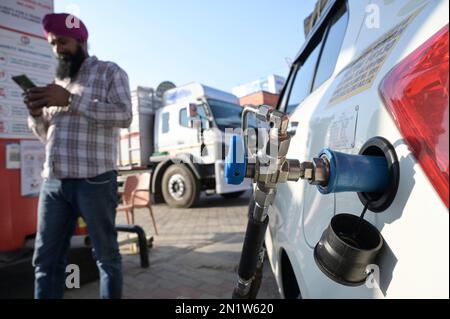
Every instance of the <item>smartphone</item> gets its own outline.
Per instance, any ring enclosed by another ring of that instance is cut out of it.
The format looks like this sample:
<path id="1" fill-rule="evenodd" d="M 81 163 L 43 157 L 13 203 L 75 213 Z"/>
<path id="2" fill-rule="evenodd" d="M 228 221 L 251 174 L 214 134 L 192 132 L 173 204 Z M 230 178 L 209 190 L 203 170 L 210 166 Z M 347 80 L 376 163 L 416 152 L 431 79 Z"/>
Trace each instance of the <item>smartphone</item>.
<path id="1" fill-rule="evenodd" d="M 13 76 L 12 78 L 25 92 L 29 89 L 36 87 L 36 85 L 25 75 L 21 75 L 17 76 Z"/>

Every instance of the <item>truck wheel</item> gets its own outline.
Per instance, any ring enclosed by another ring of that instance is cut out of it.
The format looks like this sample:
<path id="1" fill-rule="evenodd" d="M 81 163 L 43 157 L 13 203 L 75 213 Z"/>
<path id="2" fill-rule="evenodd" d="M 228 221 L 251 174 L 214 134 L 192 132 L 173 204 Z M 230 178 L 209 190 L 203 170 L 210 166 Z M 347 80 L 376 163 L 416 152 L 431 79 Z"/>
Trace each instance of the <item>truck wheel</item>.
<path id="1" fill-rule="evenodd" d="M 237 191 L 239 192 L 235 192 L 220 194 L 221 196 L 227 199 L 230 199 L 237 198 L 244 194 L 247 191 Z"/>
<path id="2" fill-rule="evenodd" d="M 162 180 L 162 191 L 165 202 L 171 207 L 178 208 L 188 208 L 194 205 L 198 200 L 200 193 L 200 184 L 191 171 L 183 163 L 169 166 L 164 173 Z"/>

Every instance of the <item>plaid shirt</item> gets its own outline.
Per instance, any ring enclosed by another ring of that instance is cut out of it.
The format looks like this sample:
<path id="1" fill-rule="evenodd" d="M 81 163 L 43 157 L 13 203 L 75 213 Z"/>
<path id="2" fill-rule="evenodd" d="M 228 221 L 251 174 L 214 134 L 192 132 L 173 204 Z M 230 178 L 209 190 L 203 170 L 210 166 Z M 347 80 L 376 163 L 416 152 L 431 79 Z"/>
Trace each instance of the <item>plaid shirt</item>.
<path id="1" fill-rule="evenodd" d="M 30 128 L 34 133 L 45 145 L 46 154 L 42 178 L 90 178 L 106 172 L 117 169 L 116 163 L 119 132 L 119 128 L 128 128 L 132 119 L 130 88 L 127 74 L 114 63 L 100 61 L 94 56 L 86 59 L 83 63 L 75 80 L 55 80 L 55 84 L 65 87 L 72 95 L 72 101 L 69 107 L 49 107 L 43 109 L 43 115 L 39 117 L 29 116 L 28 123 Z"/>

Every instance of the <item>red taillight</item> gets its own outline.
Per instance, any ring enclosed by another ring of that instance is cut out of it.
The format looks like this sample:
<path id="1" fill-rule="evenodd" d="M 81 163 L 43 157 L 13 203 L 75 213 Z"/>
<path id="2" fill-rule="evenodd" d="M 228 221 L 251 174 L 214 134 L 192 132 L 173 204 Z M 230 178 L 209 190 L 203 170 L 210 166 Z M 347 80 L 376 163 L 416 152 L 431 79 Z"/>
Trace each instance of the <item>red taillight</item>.
<path id="1" fill-rule="evenodd" d="M 391 70 L 383 80 L 380 86 L 380 93 L 395 122 L 416 158 L 445 204 L 449 208 L 449 29 L 448 24 Z"/>

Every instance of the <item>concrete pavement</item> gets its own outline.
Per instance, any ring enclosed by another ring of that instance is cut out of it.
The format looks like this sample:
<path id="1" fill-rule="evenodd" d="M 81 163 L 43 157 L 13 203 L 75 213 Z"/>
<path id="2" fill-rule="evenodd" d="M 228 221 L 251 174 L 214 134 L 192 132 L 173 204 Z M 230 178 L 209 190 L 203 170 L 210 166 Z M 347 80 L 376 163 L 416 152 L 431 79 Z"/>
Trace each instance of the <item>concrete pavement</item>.
<path id="1" fill-rule="evenodd" d="M 237 276 L 236 271 L 240 256 L 247 219 L 247 204 L 251 195 L 249 191 L 239 199 L 229 200 L 216 195 L 208 197 L 202 195 L 201 204 L 193 209 L 172 209 L 165 205 L 153 205 L 159 235 L 155 235 L 148 211 L 144 209 L 135 212 L 135 224 L 142 226 L 148 236 L 154 236 L 153 247 L 149 250 L 150 267 L 146 269 L 140 268 L 139 254 L 133 253 L 130 245 L 122 246 L 124 277 L 124 298 L 143 299 L 164 299 L 187 298 L 191 299 L 218 298 L 230 298 Z M 266 261 L 262 286 L 258 298 L 271 299 L 279 298 L 278 290 L 268 262 Z M 64 298 L 98 298 L 98 282 L 93 282 L 67 292 Z M 124 213 L 118 213 L 117 224 L 126 224 Z M 118 239 L 123 240 L 128 236 L 122 232 Z"/>

